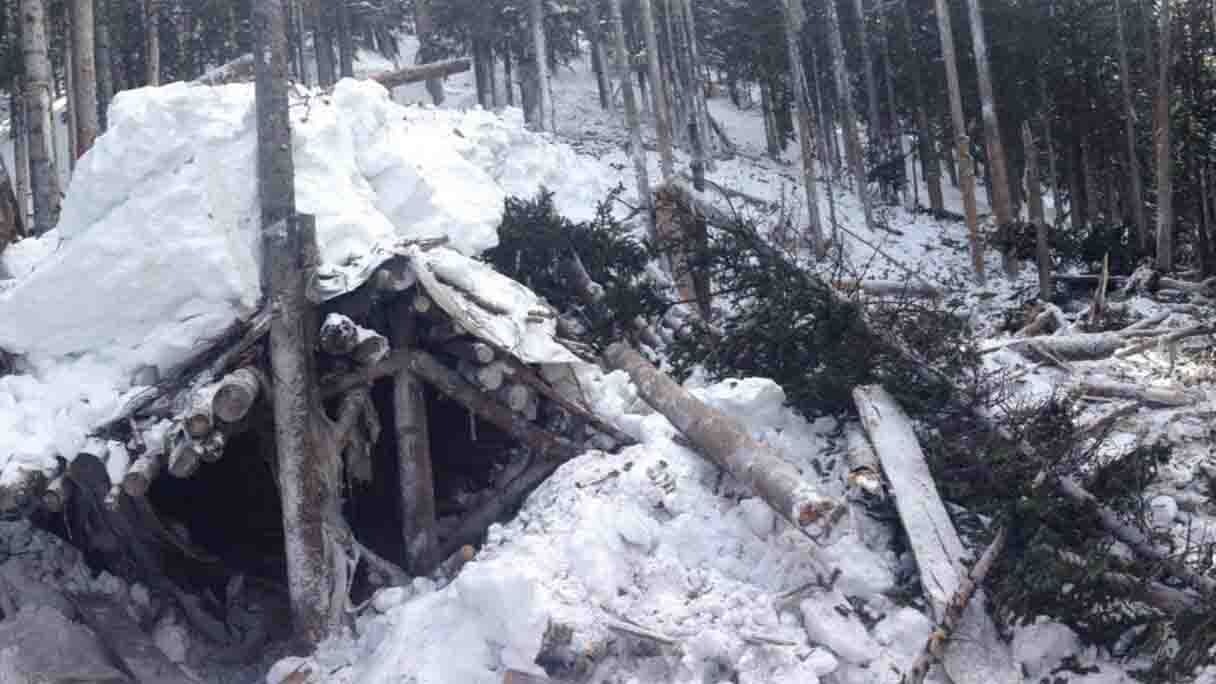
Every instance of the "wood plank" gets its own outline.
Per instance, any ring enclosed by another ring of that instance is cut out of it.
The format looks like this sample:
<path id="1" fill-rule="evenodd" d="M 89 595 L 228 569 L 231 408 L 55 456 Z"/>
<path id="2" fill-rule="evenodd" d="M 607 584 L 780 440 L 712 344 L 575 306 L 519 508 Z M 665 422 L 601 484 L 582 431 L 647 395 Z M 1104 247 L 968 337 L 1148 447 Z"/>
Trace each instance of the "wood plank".
<path id="1" fill-rule="evenodd" d="M 881 386 L 867 386 L 854 389 L 854 399 L 868 436 L 880 460 L 919 568 L 923 587 L 937 621 L 941 620 L 949 603 L 968 573 L 964 564 L 965 550 L 937 489 L 909 418 L 890 395 Z M 957 633 L 944 654 L 943 665 L 955 684 L 1016 684 L 1022 681 L 1007 645 L 1001 641 L 995 625 L 986 612 L 984 592 L 978 590 L 965 611 Z"/>

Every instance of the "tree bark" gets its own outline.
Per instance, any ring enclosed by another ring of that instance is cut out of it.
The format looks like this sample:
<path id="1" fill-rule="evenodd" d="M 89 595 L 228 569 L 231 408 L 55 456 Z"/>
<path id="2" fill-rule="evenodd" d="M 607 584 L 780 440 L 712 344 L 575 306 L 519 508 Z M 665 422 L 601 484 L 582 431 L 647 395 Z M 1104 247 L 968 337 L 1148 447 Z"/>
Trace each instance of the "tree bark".
<path id="1" fill-rule="evenodd" d="M 930 209 L 939 213 L 944 211 L 944 202 L 941 184 L 941 169 L 927 108 L 921 70 L 915 66 L 911 69 L 913 95 L 916 121 L 918 130 L 918 150 L 929 197 Z M 913 30 L 913 26 L 907 0 L 899 0 L 899 11 L 910 54 L 915 61 L 918 57 Z"/>
<path id="2" fill-rule="evenodd" d="M 591 62 L 596 81 L 598 95 L 601 109 L 605 111 L 611 111 L 612 107 L 611 87 L 607 73 L 606 57 L 604 51 L 602 33 L 598 16 L 598 3 L 594 1 L 588 9 L 588 25 L 586 30 L 590 44 Z"/>
<path id="3" fill-rule="evenodd" d="M 443 61 L 417 65 L 389 72 L 385 72 L 374 75 L 371 78 L 390 90 L 398 86 L 425 80 L 428 82 L 451 75 L 468 71 L 471 67 L 470 60 L 465 57 Z"/>
<path id="4" fill-rule="evenodd" d="M 97 85 L 94 33 L 95 21 L 93 0 L 72 0 L 72 56 L 76 133 L 75 157 L 80 157 L 91 148 L 99 132 Z"/>
<path id="5" fill-rule="evenodd" d="M 785 519 L 799 528 L 818 523 L 826 528 L 831 526 L 834 515 L 841 503 L 826 496 L 807 483 L 797 469 L 782 457 L 754 440 L 743 426 L 734 419 L 695 398 L 624 343 L 615 343 L 604 352 L 603 359 L 611 369 L 625 371 L 635 384 L 641 397 L 666 417 L 711 461 L 728 472 L 763 500 Z"/>
<path id="6" fill-rule="evenodd" d="M 49 59 L 46 27 L 45 0 L 21 0 L 22 45 L 25 67 L 26 112 L 28 127 L 30 176 L 34 217 L 32 235 L 38 236 L 53 228 L 58 221 L 60 202 L 59 176 L 52 139 L 53 125 L 51 88 L 53 78 Z"/>
<path id="7" fill-rule="evenodd" d="M 984 279 L 984 264 L 983 249 L 978 227 L 978 213 L 976 204 L 974 167 L 970 151 L 970 140 L 968 136 L 962 105 L 960 85 L 949 4 L 944 0 L 934 0 L 943 55 L 946 71 L 951 110 L 951 117 L 955 135 L 959 182 L 963 197 L 965 217 L 968 229 L 970 249 L 976 280 L 982 283 Z"/>
<path id="8" fill-rule="evenodd" d="M 1129 58 L 1125 27 L 1125 16 L 1121 0 L 1115 0 L 1115 8 L 1121 89 L 1124 116 L 1125 140 L 1128 165 L 1126 171 L 1128 175 L 1129 205 L 1137 232 L 1137 241 L 1142 252 L 1148 251 L 1149 231 L 1144 206 L 1144 196 L 1140 163 L 1136 150 L 1135 115 Z"/>
<path id="9" fill-rule="evenodd" d="M 344 78 L 354 78 L 353 64 L 355 55 L 355 51 L 348 0 L 335 0 L 337 15 L 337 28 L 339 55 L 339 77 Z"/>
<path id="10" fill-rule="evenodd" d="M 964 547 L 939 495 L 909 418 L 895 400 L 880 385 L 855 388 L 853 394 L 864 428 L 880 460 L 894 495 L 896 506 L 920 570 L 921 581 L 934 615 L 940 623 L 953 618 L 967 636 L 944 653 L 943 664 L 950 679 L 961 684 L 992 684 L 1022 682 L 1021 677 L 1006 646 L 1001 642 L 995 626 L 985 609 L 986 599 L 980 591 L 960 609 L 952 603 L 967 578 L 959 569 L 958 561 L 964 556 Z"/>
<path id="11" fill-rule="evenodd" d="M 114 96 L 109 11 L 109 0 L 95 0 L 95 59 L 98 123 L 99 131 L 104 132 L 108 125 L 108 107 Z"/>
<path id="12" fill-rule="evenodd" d="M 147 86 L 159 86 L 161 69 L 159 21 L 159 12 L 160 0 L 143 0 L 144 22 L 145 82 Z"/>
<path id="13" fill-rule="evenodd" d="M 662 85 L 662 78 L 659 60 L 659 49 L 651 0 L 639 0 L 640 16 L 646 48 L 648 72 L 651 84 L 652 107 L 654 116 L 657 142 L 660 154 L 660 167 L 663 181 L 670 180 L 675 172 L 670 112 Z"/>
<path id="14" fill-rule="evenodd" d="M 856 186 L 857 193 L 862 206 L 867 227 L 874 231 L 875 225 L 871 200 L 867 184 L 867 178 L 852 93 L 841 29 L 835 2 L 826 2 L 827 10 L 828 29 L 833 57 L 833 63 L 837 98 L 841 106 L 845 141 L 845 151 Z"/>
<path id="15" fill-rule="evenodd" d="M 2 157 L 0 157 L 0 254 L 10 244 L 23 236 L 22 218 L 20 209 L 8 169 Z"/>
<path id="16" fill-rule="evenodd" d="M 639 205 L 645 209 L 650 237 L 655 237 L 653 202 L 646 163 L 641 131 L 641 125 L 637 102 L 633 88 L 626 44 L 621 0 L 610 0 L 611 15 L 614 31 L 614 47 L 620 79 L 620 85 L 625 105 L 626 120 L 630 135 L 630 155 L 633 161 Z"/>
<path id="17" fill-rule="evenodd" d="M 1160 11 L 1160 46 L 1157 64 L 1159 70 L 1154 122 L 1154 138 L 1156 158 L 1158 220 L 1157 225 L 1157 249 L 1156 262 L 1159 270 L 1172 271 L 1174 258 L 1173 171 L 1170 112 L 1171 74 L 1172 59 L 1171 50 L 1171 0 L 1162 0 Z"/>
<path id="18" fill-rule="evenodd" d="M 766 140 L 766 151 L 769 157 L 776 160 L 780 157 L 781 149 L 773 105 L 772 89 L 766 80 L 761 79 L 760 86 L 760 93 L 762 113 Z"/>
<path id="19" fill-rule="evenodd" d="M 818 195 L 815 178 L 816 172 L 813 139 L 813 125 L 802 55 L 801 36 L 804 18 L 801 0 L 782 0 L 788 58 L 791 69 L 790 73 L 797 109 L 797 123 L 803 169 L 803 182 L 807 205 L 809 241 L 816 257 L 822 259 L 827 255 L 827 246 L 818 208 Z"/>
<path id="20" fill-rule="evenodd" d="M 27 95 L 24 76 L 15 75 L 13 91 L 10 95 L 12 112 L 10 132 L 14 137 L 15 190 L 19 212 L 19 218 L 24 234 L 36 234 L 30 211 L 31 195 L 31 183 L 29 151 L 29 134 L 27 104 Z"/>
<path id="21" fill-rule="evenodd" d="M 552 115 L 553 109 L 551 94 L 549 87 L 548 54 L 544 22 L 544 11 L 543 0 L 529 0 L 528 11 L 530 36 L 536 73 L 537 99 L 537 116 L 527 121 L 532 131 L 546 131 L 546 119 Z M 624 80 L 628 80 L 629 69 L 625 70 Z"/>
<path id="22" fill-rule="evenodd" d="M 340 569 L 324 524 L 326 510 L 339 477 L 326 458 L 314 420 L 319 408 L 315 388 L 311 338 L 314 326 L 306 297 L 306 285 L 314 256 L 308 242 L 316 238 L 309 219 L 295 215 L 294 180 L 287 75 L 286 17 L 282 0 L 256 0 L 254 18 L 258 147 L 258 184 L 262 214 L 263 288 L 276 306 L 270 329 L 270 355 L 274 388 L 275 438 L 293 626 L 299 638 L 316 644 L 342 622 L 345 605 L 336 599 L 336 591 L 345 591 L 343 578 L 337 577 Z"/>
<path id="23" fill-rule="evenodd" d="M 702 63 L 700 55 L 699 40 L 696 30 L 695 16 L 691 0 L 673 0 L 680 4 L 683 16 L 682 29 L 686 39 L 688 63 L 688 77 L 686 81 L 693 106 L 692 113 L 696 120 L 696 132 L 700 148 L 711 155 L 715 147 L 709 134 L 710 130 L 705 88 L 702 78 Z M 713 161 L 707 161 L 706 169 L 712 170 L 714 166 Z"/>
<path id="24" fill-rule="evenodd" d="M 1007 159 L 1002 141 L 991 75 L 985 33 L 979 0 L 968 0 L 968 12 L 972 33 L 972 41 L 977 71 L 987 154 L 986 167 L 991 175 L 992 194 L 990 198 L 999 233 L 1005 234 L 1012 229 L 1013 217 Z M 1017 268 L 1016 250 L 1011 239 L 1004 252 L 1004 264 L 1007 275 L 1014 278 Z"/>
<path id="25" fill-rule="evenodd" d="M 1051 302 L 1054 292 L 1052 277 L 1054 271 L 1049 246 L 1048 226 L 1045 220 L 1041 181 L 1039 171 L 1037 147 L 1028 121 L 1024 121 L 1022 127 L 1022 138 L 1026 163 L 1026 183 L 1027 187 L 1029 220 L 1036 228 L 1036 250 L 1039 278 L 1039 299 L 1044 302 Z"/>
<path id="26" fill-rule="evenodd" d="M 333 37 L 329 23 L 329 14 L 325 9 L 325 2 L 317 2 L 312 12 L 314 50 L 317 64 L 318 85 L 323 88 L 331 87 L 336 81 L 336 69 L 334 53 Z M 427 0 L 417 0 L 422 3 Z"/>
<path id="27" fill-rule="evenodd" d="M 878 83 L 876 77 L 870 49 L 869 33 L 867 23 L 867 14 L 864 0 L 853 0 L 853 6 L 858 24 L 858 39 L 862 65 L 862 73 L 867 99 L 867 138 L 870 144 L 876 149 L 881 149 L 885 146 L 882 131 Z"/>
<path id="28" fill-rule="evenodd" d="M 403 527 L 402 531 L 406 552 L 406 569 L 416 575 L 423 574 L 429 569 L 423 566 L 434 554 L 436 545 L 434 480 L 431 459 L 425 395 L 420 378 L 404 367 L 393 375 L 393 400 Z M 416 343 L 416 315 L 406 297 L 398 297 L 393 309 L 390 321 L 390 334 L 393 347 L 399 350 L 413 348 Z"/>

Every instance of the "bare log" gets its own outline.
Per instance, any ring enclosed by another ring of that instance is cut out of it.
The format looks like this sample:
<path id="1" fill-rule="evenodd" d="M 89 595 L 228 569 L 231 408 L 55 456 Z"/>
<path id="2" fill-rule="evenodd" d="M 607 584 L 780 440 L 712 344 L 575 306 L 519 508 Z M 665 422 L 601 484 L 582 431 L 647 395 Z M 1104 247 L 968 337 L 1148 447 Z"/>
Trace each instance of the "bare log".
<path id="1" fill-rule="evenodd" d="M 1107 571 L 1100 574 L 1100 580 L 1127 593 L 1168 615 L 1173 616 L 1198 612 L 1203 608 L 1201 597 L 1193 593 L 1174 588 L 1157 581 L 1147 581 L 1128 574 L 1112 571 Z M 1070 551 L 1056 550 L 1055 555 L 1063 561 L 1080 569 L 1085 569 L 1089 565 L 1085 558 Z"/>
<path id="2" fill-rule="evenodd" d="M 597 430 L 609 436 L 620 445 L 632 445 L 637 443 L 636 439 L 593 413 L 578 403 L 569 398 L 539 375 L 534 369 L 510 357 L 507 361 L 513 371 L 513 378 L 533 389 L 573 415 L 582 419 Z"/>
<path id="3" fill-rule="evenodd" d="M 1209 323 L 1187 327 L 1167 334 L 1162 337 L 1146 340 L 1118 350 L 1113 354 L 1117 357 L 1123 358 L 1147 351 L 1158 345 L 1171 345 L 1190 337 L 1209 335 L 1216 331 L 1216 327 Z"/>
<path id="4" fill-rule="evenodd" d="M 169 471 L 174 477 L 185 478 L 192 476 L 202 463 L 202 452 L 184 431 L 178 430 L 173 435 L 171 439 L 172 448 L 169 454 L 168 466 Z"/>
<path id="5" fill-rule="evenodd" d="M 992 351 L 1007 346 L 1023 354 L 1034 351 L 1033 343 L 1052 355 L 1059 358 L 1072 361 L 1081 360 L 1095 360 L 1109 357 L 1127 344 L 1129 337 L 1128 333 L 1114 332 L 1082 333 L 1065 335 L 1041 336 L 1030 339 L 1015 339 L 1001 345 L 989 348 L 985 351 Z M 1152 334 L 1151 330 L 1142 332 Z M 1147 336 L 1139 334 L 1135 336 Z"/>
<path id="6" fill-rule="evenodd" d="M 162 454 L 145 454 L 134 461 L 123 478 L 122 487 L 127 494 L 132 497 L 142 497 L 146 495 L 152 483 L 159 474 L 162 468 Z"/>
<path id="7" fill-rule="evenodd" d="M 920 570 L 921 581 L 935 616 L 942 623 L 950 617 L 953 600 L 968 579 L 958 564 L 965 554 L 963 545 L 939 495 L 909 418 L 891 396 L 880 385 L 855 388 L 853 394 L 862 422 L 890 483 L 899 514 Z M 995 626 L 985 609 L 986 600 L 980 591 L 974 599 L 960 607 L 955 623 L 963 628 L 967 636 L 944 654 L 944 666 L 951 679 L 962 684 L 986 684 L 1022 681 L 1008 650 L 1000 640 Z"/>
<path id="8" fill-rule="evenodd" d="M 841 279 L 834 282 L 837 288 L 847 291 L 859 291 L 870 296 L 878 296 L 911 297 L 937 299 L 942 297 L 942 291 L 938 288 L 927 283 L 917 283 L 887 280 L 873 280 Z"/>
<path id="9" fill-rule="evenodd" d="M 443 349 L 446 353 L 468 362 L 483 365 L 489 364 L 494 361 L 496 354 L 494 349 L 490 345 L 480 341 L 468 340 L 455 340 L 444 345 Z"/>
<path id="10" fill-rule="evenodd" d="M 1029 323 L 1015 333 L 1015 337 L 1032 337 L 1065 329 L 1068 324 L 1061 309 L 1054 304 L 1048 302 L 1042 305 L 1041 309 Z"/>
<path id="11" fill-rule="evenodd" d="M 1151 405 L 1174 407 L 1191 405 L 1197 401 L 1195 397 L 1181 389 L 1144 386 L 1117 382 L 1102 378 L 1091 377 L 1078 380 L 1075 389 L 1077 393 L 1087 396 L 1132 399 Z"/>
<path id="12" fill-rule="evenodd" d="M 1076 502 L 1091 507 L 1096 512 L 1103 527 L 1117 539 L 1126 544 L 1139 556 L 1157 563 L 1168 572 L 1182 580 L 1200 592 L 1209 600 L 1216 596 L 1216 578 L 1198 572 L 1154 544 L 1142 531 L 1123 521 L 1117 513 L 1104 505 L 1072 478 L 1060 477 L 1055 482 L 1057 491 Z"/>
<path id="13" fill-rule="evenodd" d="M 253 81 L 254 75 L 254 61 L 252 53 L 247 53 L 237 58 L 210 70 L 194 81 L 196 85 L 215 86 L 232 83 Z"/>
<path id="14" fill-rule="evenodd" d="M 447 578 L 452 578 L 457 575 L 464 565 L 473 560 L 476 554 L 476 549 L 471 545 L 466 544 L 459 549 L 440 564 L 437 572 Z"/>
<path id="15" fill-rule="evenodd" d="M 387 339 L 378 332 L 360 326 L 343 314 L 331 313 L 326 318 L 321 327 L 318 342 L 321 349 L 329 354 L 337 356 L 349 356 L 362 365 L 369 365 L 379 362 L 388 354 L 389 346 Z"/>
<path id="16" fill-rule="evenodd" d="M 535 392 L 525 385 L 513 383 L 507 383 L 496 392 L 497 398 L 514 412 L 522 414 L 530 421 L 536 420 L 538 413 L 538 401 Z"/>
<path id="17" fill-rule="evenodd" d="M 467 57 L 447 60 L 411 66 L 393 71 L 374 74 L 371 78 L 390 90 L 401 85 L 441 78 L 471 70 L 471 63 Z"/>
<path id="18" fill-rule="evenodd" d="M 403 527 L 402 534 L 406 550 L 407 569 L 417 574 L 423 570 L 419 562 L 433 553 L 437 541 L 435 528 L 436 510 L 433 473 L 424 389 L 420 379 L 404 367 L 394 374 L 393 386 L 395 431 L 398 448 L 398 478 L 401 494 Z M 417 319 L 411 306 L 402 299 L 398 299 L 391 318 L 390 331 L 394 345 L 399 349 L 409 349 L 416 345 Z"/>
<path id="19" fill-rule="evenodd" d="M 703 455 L 729 472 L 789 521 L 800 528 L 818 522 L 828 523 L 841 503 L 819 492 L 805 481 L 798 469 L 770 449 L 760 444 L 734 419 L 712 408 L 695 398 L 623 342 L 608 347 L 603 356 L 609 368 L 625 371 L 632 379 L 642 397 L 652 406 L 667 417 L 677 429 L 684 433 Z"/>
<path id="20" fill-rule="evenodd" d="M 194 393 L 190 398 L 190 403 L 182 418 L 184 429 L 189 436 L 196 439 L 200 439 L 212 432 L 214 425 L 212 406 L 213 399 L 216 389 L 212 384 L 202 388 Z"/>
<path id="21" fill-rule="evenodd" d="M 242 420 L 248 413 L 264 388 L 268 383 L 259 371 L 252 367 L 243 367 L 224 377 L 215 388 L 212 400 L 212 414 L 224 423 L 231 424 Z"/>
<path id="22" fill-rule="evenodd" d="M 434 309 L 434 304 L 430 297 L 420 292 L 412 298 L 412 307 L 414 311 L 420 314 L 426 314 L 430 312 Z"/>
<path id="23" fill-rule="evenodd" d="M 901 680 L 901 684 L 922 684 L 933 662 L 941 660 L 945 652 L 947 641 L 962 622 L 967 607 L 1003 549 L 1007 540 L 1007 530 L 1002 527 L 968 575 L 962 582 L 948 603 L 944 615 L 931 633 L 923 649 Z"/>
<path id="24" fill-rule="evenodd" d="M 83 595 L 69 596 L 78 614 L 104 644 L 107 651 L 122 663 L 123 669 L 135 675 L 135 681 L 153 684 L 193 684 L 195 680 L 188 676 L 161 651 L 135 620 L 129 616 L 124 606 L 106 597 Z"/>

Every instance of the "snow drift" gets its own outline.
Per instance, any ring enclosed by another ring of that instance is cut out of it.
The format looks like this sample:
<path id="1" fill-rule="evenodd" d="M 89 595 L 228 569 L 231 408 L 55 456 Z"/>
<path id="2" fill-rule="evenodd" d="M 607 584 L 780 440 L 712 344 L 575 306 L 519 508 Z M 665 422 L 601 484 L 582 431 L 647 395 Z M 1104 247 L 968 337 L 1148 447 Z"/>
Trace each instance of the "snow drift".
<path id="1" fill-rule="evenodd" d="M 124 92 L 116 97 L 110 111 L 110 129 L 79 162 L 65 200 L 59 226 L 41 239 L 19 242 L 0 260 L 0 278 L 6 270 L 14 278 L 0 288 L 0 348 L 25 356 L 23 374 L 0 378 L 0 469 L 49 469 L 56 454 L 72 458 L 93 426 L 109 417 L 131 392 L 134 371 L 146 365 L 163 370 L 187 358 L 199 343 L 251 311 L 259 299 L 255 110 L 251 83 L 211 87 L 179 83 Z M 465 113 L 395 105 L 384 88 L 369 81 L 343 80 L 331 94 L 296 92 L 291 108 L 298 210 L 315 215 L 322 262 L 318 273 L 324 297 L 352 290 L 408 240 L 446 236 L 451 248 L 470 257 L 494 245 L 503 202 L 508 193 L 531 194 L 545 183 L 569 206 L 591 206 L 587 195 L 608 190 L 599 168 L 544 138 L 524 131 L 517 116 L 506 119 L 478 110 Z"/>

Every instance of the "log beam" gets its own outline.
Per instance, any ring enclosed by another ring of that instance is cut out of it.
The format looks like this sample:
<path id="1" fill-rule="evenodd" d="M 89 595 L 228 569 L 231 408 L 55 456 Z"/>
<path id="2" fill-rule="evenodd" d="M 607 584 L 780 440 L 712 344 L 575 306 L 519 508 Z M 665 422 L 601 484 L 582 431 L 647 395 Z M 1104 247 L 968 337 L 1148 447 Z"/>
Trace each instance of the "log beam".
<path id="1" fill-rule="evenodd" d="M 458 58 L 412 66 L 396 70 L 373 75 L 371 79 L 379 83 L 390 90 L 401 85 L 441 78 L 471 70 L 471 64 L 469 58 Z"/>
<path id="2" fill-rule="evenodd" d="M 406 551 L 406 566 L 409 571 L 419 575 L 423 569 L 419 561 L 432 555 L 436 544 L 434 483 L 424 389 L 420 378 L 405 367 L 393 374 L 393 398 L 394 418 L 398 455 L 398 473 L 403 525 L 402 533 Z M 390 320 L 390 335 L 393 346 L 398 349 L 411 349 L 417 345 L 417 319 L 414 306 L 404 297 L 399 297 L 394 306 Z"/>

